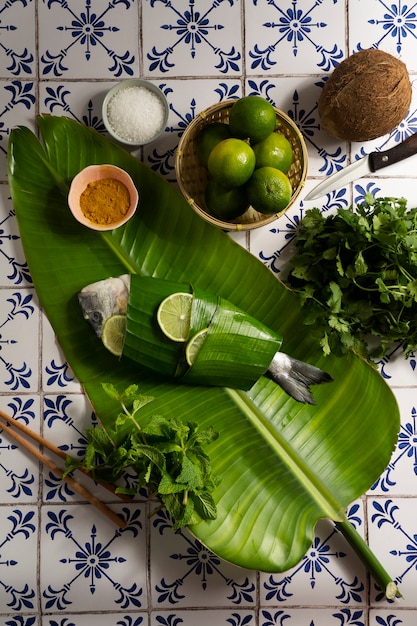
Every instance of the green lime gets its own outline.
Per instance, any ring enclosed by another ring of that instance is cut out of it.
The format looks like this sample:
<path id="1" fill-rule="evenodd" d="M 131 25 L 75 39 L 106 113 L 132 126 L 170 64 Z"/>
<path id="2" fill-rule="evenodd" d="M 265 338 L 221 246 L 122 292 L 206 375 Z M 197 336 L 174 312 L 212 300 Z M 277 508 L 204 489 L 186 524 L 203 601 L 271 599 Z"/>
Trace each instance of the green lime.
<path id="1" fill-rule="evenodd" d="M 235 138 L 230 138 L 222 141 L 215 146 L 210 153 L 208 160 L 208 170 L 211 176 L 221 185 L 226 188 L 230 188 L 237 187 L 244 184 L 251 176 L 255 168 L 255 155 L 248 142 Z"/>
<path id="2" fill-rule="evenodd" d="M 275 130 L 276 124 L 276 113 L 272 104 L 260 96 L 254 95 L 250 95 L 242 98 L 236 101 L 231 108 L 229 116 L 230 135 L 244 139 L 249 138 L 251 144 L 255 144 L 264 139 Z"/>
<path id="3" fill-rule="evenodd" d="M 230 189 L 226 189 L 213 179 L 209 179 L 205 189 L 205 200 L 207 208 L 212 215 L 217 218 L 226 221 L 235 219 L 244 213 L 247 209 L 249 204 L 244 186 L 235 187 Z"/>
<path id="4" fill-rule="evenodd" d="M 116 356 L 121 356 L 123 347 L 126 328 L 126 315 L 120 314 L 116 314 L 106 319 L 103 326 L 102 333 L 102 342 L 106 349 Z"/>
<path id="5" fill-rule="evenodd" d="M 206 328 L 196 333 L 190 340 L 187 344 L 186 349 L 186 359 L 187 363 L 191 366 L 193 365 L 196 359 L 198 353 L 207 336 L 208 329 Z"/>
<path id="6" fill-rule="evenodd" d="M 170 339 L 177 342 L 183 342 L 187 340 L 190 328 L 191 313 L 191 309 L 193 297 L 192 294 L 184 292 L 177 292 L 170 295 L 161 302 L 157 311 L 157 321 L 163 333 Z"/>
<path id="7" fill-rule="evenodd" d="M 230 130 L 228 125 L 220 122 L 214 122 L 203 127 L 195 138 L 195 148 L 198 159 L 203 167 L 207 168 L 207 163 L 210 152 L 219 142 L 230 137 Z"/>
<path id="8" fill-rule="evenodd" d="M 288 171 L 293 161 L 293 153 L 290 141 L 280 132 L 273 132 L 260 142 L 254 145 L 253 149 L 255 153 L 256 161 L 256 168 L 267 166 L 275 167 L 276 168 L 287 174 Z"/>
<path id="9" fill-rule="evenodd" d="M 284 210 L 290 202 L 292 191 L 291 182 L 283 171 L 267 166 L 256 169 L 246 186 L 246 191 L 248 199 L 253 208 L 262 213 L 278 213 Z"/>

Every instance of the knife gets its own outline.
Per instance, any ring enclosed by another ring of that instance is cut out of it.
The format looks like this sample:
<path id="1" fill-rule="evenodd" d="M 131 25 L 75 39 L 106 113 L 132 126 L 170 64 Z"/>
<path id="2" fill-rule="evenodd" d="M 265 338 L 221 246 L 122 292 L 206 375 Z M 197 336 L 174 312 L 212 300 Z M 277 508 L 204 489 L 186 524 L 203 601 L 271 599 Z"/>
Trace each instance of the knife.
<path id="1" fill-rule="evenodd" d="M 371 152 L 370 154 L 354 162 L 322 181 L 305 196 L 304 201 L 313 200 L 320 197 L 333 190 L 338 189 L 348 183 L 407 158 L 413 155 L 417 154 L 417 133 L 414 133 L 402 142 L 387 150 Z"/>

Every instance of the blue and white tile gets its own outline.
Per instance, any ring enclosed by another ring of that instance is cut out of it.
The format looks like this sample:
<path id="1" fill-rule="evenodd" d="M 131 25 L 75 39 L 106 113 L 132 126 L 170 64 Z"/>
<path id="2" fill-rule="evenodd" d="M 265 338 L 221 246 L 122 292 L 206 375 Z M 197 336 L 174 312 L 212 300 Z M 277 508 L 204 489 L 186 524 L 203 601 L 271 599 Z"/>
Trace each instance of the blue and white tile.
<path id="1" fill-rule="evenodd" d="M 147 1 L 142 4 L 142 21 L 147 25 L 143 32 L 143 59 L 145 75 L 164 76 L 225 76 L 240 75 L 242 71 L 241 5 L 238 0 L 220 1 L 209 0 L 203 7 L 191 0 L 179 0 L 172 2 L 165 0 L 158 2 Z"/>
<path id="2" fill-rule="evenodd" d="M 38 357 L 39 335 L 39 311 L 37 303 L 37 297 L 33 289 L 2 289 L 0 293 L 0 392 L 12 393 L 11 392 L 21 393 L 37 391 L 39 387 L 39 361 Z"/>
<path id="3" fill-rule="evenodd" d="M 284 608 L 262 609 L 260 613 L 260 618 L 259 622 L 260 626 L 366 626 L 366 610 L 355 608 L 346 608 L 341 606 L 337 609 L 333 609 L 315 608 L 313 612 L 311 608 Z"/>
<path id="4" fill-rule="evenodd" d="M 98 612 L 92 612 L 80 615 L 79 613 L 65 613 L 65 617 L 57 613 L 48 614 L 47 621 L 44 622 L 44 626 L 113 626 L 117 623 L 117 626 L 148 626 L 149 622 L 147 613 L 138 611 L 137 612 L 130 611 L 126 612 L 110 612 L 106 613 Z M 25 624 L 10 623 L 6 626 L 27 626 Z M 28 626 L 37 626 L 35 624 Z"/>
<path id="5" fill-rule="evenodd" d="M 400 604 L 404 608 L 415 608 L 415 591 L 417 583 L 416 557 L 417 553 L 417 538 L 415 530 L 415 514 L 417 501 L 415 497 L 397 498 L 379 498 L 368 499 L 369 546 L 378 556 L 382 564 L 398 585 L 403 597 Z M 372 605 L 386 606 L 388 602 L 374 583 L 371 587 L 371 601 Z"/>
<path id="6" fill-rule="evenodd" d="M 17 76 L 24 78 L 32 78 L 36 76 L 36 58 L 37 60 L 35 31 L 33 27 L 36 20 L 36 3 L 32 0 L 26 0 L 19 2 L 3 2 L 1 9 L 1 37 L 0 58 L 0 77 L 12 79 Z"/>
<path id="7" fill-rule="evenodd" d="M 270 2 L 266 0 L 254 0 L 245 3 L 246 51 L 247 75 L 264 73 L 284 75 L 313 74 L 330 72 L 344 58 L 345 24 L 345 3 L 332 0 L 317 2 L 310 0 L 286 0 L 282 2 Z"/>
<path id="8" fill-rule="evenodd" d="M 32 281 L 21 243 L 20 235 L 14 208 L 11 201 L 9 188 L 5 185 L 0 185 L 0 287 L 19 287 L 32 285 Z"/>
<path id="9" fill-rule="evenodd" d="M 188 530 L 173 531 L 171 521 L 163 510 L 154 514 L 151 518 L 151 584 L 152 604 L 161 608 L 176 607 L 214 607 L 218 606 L 229 607 L 254 606 L 256 601 L 256 573 L 236 567 L 222 560 L 204 546 Z"/>
<path id="10" fill-rule="evenodd" d="M 7 504 L 20 505 L 20 503 L 37 503 L 39 499 L 39 462 L 18 443 L 16 443 L 0 426 L 0 454 L 1 458 L 0 471 L 2 490 L 2 503 Z M 10 416 L 35 432 L 40 434 L 40 416 L 39 397 L 30 395 L 2 395 L 0 406 L 3 413 Z M 35 449 L 39 448 L 35 442 Z"/>
<path id="11" fill-rule="evenodd" d="M 384 0 L 369 0 L 365 3 L 360 0 L 349 0 L 349 43 L 350 53 L 362 48 L 379 48 L 401 59 L 407 66 L 409 72 L 415 72 L 417 68 L 415 54 L 415 35 L 416 21 L 415 6 L 411 3 L 405 3 L 401 0 L 393 0 L 387 4 Z"/>
<path id="12" fill-rule="evenodd" d="M 38 544 L 38 508 L 34 506 L 0 506 L 0 526 L 2 530 L 0 537 L 0 579 L 2 583 L 0 587 L 0 602 L 1 612 L 24 615 L 38 610 L 37 594 L 38 556 L 37 548 Z"/>
<path id="13" fill-rule="evenodd" d="M 417 496 L 417 401 L 415 390 L 411 388 L 394 388 L 394 392 L 401 412 L 401 424 L 396 448 L 393 452 L 389 465 L 370 490 L 369 495 L 374 496 L 378 495 L 397 496 Z"/>
<path id="14" fill-rule="evenodd" d="M 184 611 L 174 609 L 163 611 L 154 612 L 151 616 L 150 626 L 179 626 L 180 624 L 186 626 L 195 626 L 196 623 L 200 626 L 212 626 L 214 623 L 217 626 L 255 626 L 256 622 L 255 612 L 251 611 L 239 609 L 227 610 L 213 610 L 209 609 Z"/>
<path id="15" fill-rule="evenodd" d="M 36 112 L 35 105 L 36 104 L 35 85 L 32 81 L 25 81 L 18 78 L 9 81 L 0 80 L 0 181 L 7 181 L 7 160 L 8 142 L 11 129 L 15 126 L 20 125 L 24 125 L 30 128 L 34 129 Z"/>
<path id="16" fill-rule="evenodd" d="M 76 2 L 69 2 L 62 0 L 56 1 L 38 3 L 39 45 L 39 69 L 41 78 L 96 79 L 105 78 L 109 79 L 128 78 L 138 75 L 139 67 L 138 15 L 136 2 L 132 0 L 103 4 L 98 0 L 80 0 Z"/>
<path id="17" fill-rule="evenodd" d="M 261 606 L 266 607 L 273 605 L 306 606 L 332 605 L 337 604 L 354 606 L 365 605 L 367 595 L 367 580 L 365 568 L 349 546 L 344 538 L 329 521 L 320 521 L 316 526 L 314 539 L 312 545 L 303 558 L 296 566 L 281 574 L 260 574 L 260 584 Z M 349 509 L 349 518 L 359 533 L 363 535 L 363 509 L 361 503 L 356 502 Z"/>
<path id="18" fill-rule="evenodd" d="M 145 525 L 146 515 L 139 505 L 129 511 L 125 506 L 113 507 L 123 515 L 128 523 L 124 530 L 116 529 L 111 521 L 103 517 L 97 517 L 87 506 L 71 505 L 62 507 L 56 506 L 45 506 L 42 513 L 41 552 L 48 555 L 47 559 L 42 559 L 40 568 L 41 599 L 44 612 L 60 612 L 72 611 L 83 612 L 96 611 L 99 606 L 100 611 L 127 611 L 147 608 L 146 577 L 147 558 Z"/>
<path id="19" fill-rule="evenodd" d="M 65 356 L 61 347 L 57 341 L 56 336 L 50 323 L 44 314 L 42 314 L 42 389 L 48 393 L 62 393 L 81 392 L 81 385 L 75 377 L 66 360 Z"/>
<path id="20" fill-rule="evenodd" d="M 401 609 L 397 610 L 398 604 L 388 610 L 380 609 L 377 610 L 371 609 L 369 615 L 369 626 L 414 626 L 417 619 L 417 611 L 409 610 L 405 611 Z"/>

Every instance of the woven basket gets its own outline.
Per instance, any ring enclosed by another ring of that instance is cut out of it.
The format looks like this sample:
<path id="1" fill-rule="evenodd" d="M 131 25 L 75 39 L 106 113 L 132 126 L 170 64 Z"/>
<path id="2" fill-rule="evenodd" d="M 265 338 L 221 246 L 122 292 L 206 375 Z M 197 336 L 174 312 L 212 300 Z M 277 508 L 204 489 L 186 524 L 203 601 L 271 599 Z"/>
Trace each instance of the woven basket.
<path id="1" fill-rule="evenodd" d="M 223 221 L 210 214 L 205 204 L 204 193 L 208 178 L 208 173 L 198 160 L 195 149 L 195 138 L 203 127 L 214 122 L 228 123 L 230 110 L 236 100 L 227 100 L 210 107 L 199 114 L 187 127 L 180 140 L 176 154 L 175 167 L 177 182 L 182 193 L 193 209 L 206 221 L 225 230 L 236 231 L 253 229 L 271 223 L 286 212 L 293 204 L 303 188 L 307 172 L 308 158 L 306 146 L 303 138 L 295 123 L 284 113 L 275 107 L 277 122 L 276 130 L 285 135 L 292 145 L 294 159 L 288 174 L 293 190 L 290 202 L 284 210 L 275 214 L 263 214 L 256 211 L 251 207 L 241 216 L 232 221 Z"/>

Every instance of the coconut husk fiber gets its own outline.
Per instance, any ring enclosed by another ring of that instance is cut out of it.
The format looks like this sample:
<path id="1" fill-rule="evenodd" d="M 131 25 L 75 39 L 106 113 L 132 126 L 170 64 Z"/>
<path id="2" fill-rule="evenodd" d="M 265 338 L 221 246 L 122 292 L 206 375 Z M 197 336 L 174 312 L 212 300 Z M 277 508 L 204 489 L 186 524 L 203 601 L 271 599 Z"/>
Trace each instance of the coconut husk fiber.
<path id="1" fill-rule="evenodd" d="M 335 69 L 325 84 L 318 102 L 318 110 L 322 128 L 335 138 L 350 141 L 365 141 L 374 139 L 391 132 L 403 119 L 410 106 L 412 91 L 409 75 L 404 63 L 386 52 L 376 49 L 366 49 L 355 53 L 343 61 Z"/>

